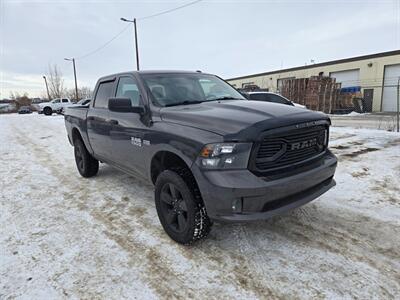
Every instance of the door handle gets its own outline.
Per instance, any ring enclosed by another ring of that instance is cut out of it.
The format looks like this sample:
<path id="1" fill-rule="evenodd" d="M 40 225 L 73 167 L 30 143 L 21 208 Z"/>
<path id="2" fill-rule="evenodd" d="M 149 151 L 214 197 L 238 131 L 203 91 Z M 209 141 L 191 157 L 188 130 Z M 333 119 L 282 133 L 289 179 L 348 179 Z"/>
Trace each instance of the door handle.
<path id="1" fill-rule="evenodd" d="M 112 119 L 108 121 L 110 122 L 109 123 L 113 125 L 117 125 L 120 123 L 116 120 Z"/>
<path id="2" fill-rule="evenodd" d="M 94 119 L 94 117 L 93 116 L 89 116 L 88 118 L 87 116 L 87 120 L 93 121 Z"/>

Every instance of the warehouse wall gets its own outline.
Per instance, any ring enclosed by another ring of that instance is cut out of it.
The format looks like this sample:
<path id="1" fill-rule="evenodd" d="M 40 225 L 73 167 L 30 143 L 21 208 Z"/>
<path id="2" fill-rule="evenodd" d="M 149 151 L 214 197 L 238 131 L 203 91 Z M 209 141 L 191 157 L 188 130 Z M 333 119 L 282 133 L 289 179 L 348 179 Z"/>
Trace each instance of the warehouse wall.
<path id="1" fill-rule="evenodd" d="M 362 90 L 372 88 L 374 89 L 373 100 L 373 111 L 381 111 L 382 93 L 382 89 L 385 65 L 400 64 L 400 54 L 397 55 L 385 56 L 366 59 L 362 59 L 354 61 L 342 63 L 312 67 L 308 66 L 308 68 L 297 70 L 289 70 L 281 72 L 280 71 L 272 72 L 269 74 L 257 76 L 246 76 L 246 78 L 241 78 L 228 80 L 228 82 L 238 88 L 242 87 L 242 85 L 250 83 L 255 84 L 263 88 L 267 88 L 273 92 L 277 92 L 277 83 L 278 79 L 288 78 L 292 77 L 299 78 L 307 78 L 311 76 L 318 76 L 322 71 L 324 76 L 329 76 L 331 72 L 358 69 L 360 69 L 359 82 L 354 84 L 354 86 L 361 86 Z"/>

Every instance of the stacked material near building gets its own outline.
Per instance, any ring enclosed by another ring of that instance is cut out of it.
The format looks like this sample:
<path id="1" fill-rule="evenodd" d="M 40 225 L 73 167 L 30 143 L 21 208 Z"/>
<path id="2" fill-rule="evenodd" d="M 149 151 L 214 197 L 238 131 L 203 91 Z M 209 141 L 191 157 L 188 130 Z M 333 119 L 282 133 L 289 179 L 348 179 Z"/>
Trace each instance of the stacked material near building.
<path id="1" fill-rule="evenodd" d="M 400 76 L 400 50 L 395 50 L 386 52 L 341 59 L 296 67 L 253 74 L 246 75 L 228 79 L 228 82 L 236 88 L 243 88 L 246 86 L 256 85 L 262 88 L 267 89 L 271 92 L 282 92 L 282 86 L 284 81 L 295 79 L 300 80 L 289 83 L 296 86 L 289 88 L 291 95 L 283 91 L 283 94 L 295 101 L 304 103 L 305 96 L 300 94 L 302 90 L 305 91 L 304 86 L 312 76 L 328 76 L 336 79 L 336 83 L 340 83 L 340 97 L 337 98 L 338 102 L 334 104 L 335 97 L 332 98 L 332 106 L 337 107 L 338 113 L 345 113 L 351 111 L 354 102 L 362 103 L 362 112 L 397 112 L 397 91 L 398 79 Z M 320 110 L 324 110 L 323 103 L 323 95 L 319 95 L 319 102 L 310 94 L 311 105 L 315 105 L 319 104 Z M 357 93 L 362 100 L 354 98 Z M 324 83 L 321 86 L 322 93 L 325 88 Z M 310 93 L 314 94 L 319 90 Z M 356 108 L 361 106 L 355 105 Z M 327 95 L 325 94 L 325 102 Z"/>
<path id="2" fill-rule="evenodd" d="M 354 109 L 354 99 L 361 96 L 358 91 L 349 91 L 341 88 L 341 84 L 336 82 L 335 78 L 324 76 L 312 76 L 309 78 L 284 79 L 280 88 L 280 93 L 285 97 L 293 101 L 301 104 L 307 106 L 307 108 L 314 110 L 322 111 L 326 113 L 331 113 Z"/>
<path id="3" fill-rule="evenodd" d="M 280 92 L 281 94 L 289 99 L 306 106 L 310 109 L 322 111 L 329 113 L 336 109 L 338 102 L 338 91 L 341 85 L 336 83 L 335 78 L 320 76 L 312 76 L 309 78 L 288 79 L 283 81 Z"/>

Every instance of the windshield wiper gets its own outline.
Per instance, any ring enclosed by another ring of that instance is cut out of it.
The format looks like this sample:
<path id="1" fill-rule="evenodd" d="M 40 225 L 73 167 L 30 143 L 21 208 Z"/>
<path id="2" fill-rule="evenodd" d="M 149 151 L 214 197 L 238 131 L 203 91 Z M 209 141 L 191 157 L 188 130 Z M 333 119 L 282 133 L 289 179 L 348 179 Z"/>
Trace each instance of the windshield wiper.
<path id="1" fill-rule="evenodd" d="M 167 104 L 163 107 L 177 106 L 180 105 L 185 105 L 196 104 L 204 102 L 205 101 L 191 101 L 185 100 L 185 101 L 173 103 Z"/>
<path id="2" fill-rule="evenodd" d="M 207 101 L 211 101 L 226 100 L 244 100 L 244 99 L 232 97 L 233 96 L 224 96 L 222 97 L 214 98 Z"/>

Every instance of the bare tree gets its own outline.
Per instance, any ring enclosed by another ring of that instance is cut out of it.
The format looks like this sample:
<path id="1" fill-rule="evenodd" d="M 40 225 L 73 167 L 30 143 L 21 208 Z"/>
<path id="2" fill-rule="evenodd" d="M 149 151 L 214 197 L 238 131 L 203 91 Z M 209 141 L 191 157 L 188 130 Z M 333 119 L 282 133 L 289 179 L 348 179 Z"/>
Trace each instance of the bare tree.
<path id="1" fill-rule="evenodd" d="M 80 99 L 91 98 L 93 93 L 92 89 L 90 87 L 86 87 L 84 86 L 78 89 L 78 94 L 80 98 Z"/>
<path id="2" fill-rule="evenodd" d="M 51 98 L 62 98 L 65 93 L 64 83 L 64 79 L 62 78 L 62 74 L 57 65 L 55 63 L 53 66 L 49 64 L 49 74 L 47 79 L 48 79 L 49 90 Z"/>
<path id="3" fill-rule="evenodd" d="M 92 92 L 92 90 L 88 87 L 83 86 L 83 87 L 78 88 L 78 98 L 80 99 L 91 98 Z M 71 99 L 75 99 L 76 97 L 75 92 L 75 88 L 70 88 L 72 89 L 67 89 L 66 94 L 67 97 Z"/>
<path id="4" fill-rule="evenodd" d="M 28 95 L 28 93 L 24 92 L 22 95 L 17 92 L 11 92 L 10 95 L 10 99 L 15 101 L 17 109 L 21 107 L 22 106 L 30 106 L 31 104 L 31 100 Z"/>

